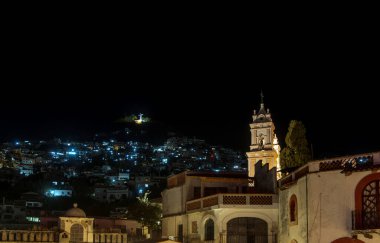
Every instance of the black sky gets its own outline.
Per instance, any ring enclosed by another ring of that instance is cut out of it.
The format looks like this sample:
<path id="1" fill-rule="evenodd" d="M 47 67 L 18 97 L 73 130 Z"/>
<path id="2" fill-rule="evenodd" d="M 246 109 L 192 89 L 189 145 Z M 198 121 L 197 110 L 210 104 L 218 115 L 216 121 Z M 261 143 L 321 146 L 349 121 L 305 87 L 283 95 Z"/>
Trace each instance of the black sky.
<path id="1" fill-rule="evenodd" d="M 375 86 L 379 79 L 378 63 L 373 61 L 374 53 L 371 44 L 363 45 L 364 41 L 348 41 L 341 38 L 305 36 L 301 39 L 289 35 L 258 39 L 246 34 L 237 34 L 224 39 L 207 38 L 202 35 L 187 38 L 183 35 L 173 39 L 154 36 L 126 40 L 124 36 L 111 35 L 97 40 L 72 36 L 53 37 L 40 42 L 16 40 L 3 57 L 1 99 L 1 114 L 0 139 L 4 141 L 31 137 L 35 138 L 58 137 L 75 138 L 88 136 L 96 132 L 109 129 L 115 120 L 127 114 L 141 112 L 150 116 L 153 120 L 167 125 L 187 135 L 206 139 L 209 143 L 224 145 L 246 151 L 249 145 L 249 125 L 253 111 L 259 107 L 261 88 L 264 92 L 266 107 L 271 109 L 278 136 L 283 143 L 290 119 L 299 119 L 305 123 L 309 140 L 312 144 L 317 157 L 347 154 L 380 150 L 379 90 Z"/>

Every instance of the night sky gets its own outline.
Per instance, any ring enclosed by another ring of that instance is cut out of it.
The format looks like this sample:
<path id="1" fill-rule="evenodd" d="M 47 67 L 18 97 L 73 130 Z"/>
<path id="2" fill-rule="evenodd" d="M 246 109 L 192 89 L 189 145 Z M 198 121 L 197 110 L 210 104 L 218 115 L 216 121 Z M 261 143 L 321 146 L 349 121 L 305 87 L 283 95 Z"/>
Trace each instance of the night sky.
<path id="1" fill-rule="evenodd" d="M 108 131 L 117 119 L 125 115 L 143 113 L 152 118 L 154 122 L 162 124 L 191 137 L 195 136 L 213 144 L 223 145 L 244 151 L 248 150 L 250 137 L 249 124 L 252 120 L 253 109 L 259 109 L 261 88 L 264 93 L 265 106 L 272 112 L 278 137 L 283 145 L 289 121 L 294 118 L 303 121 L 306 127 L 308 139 L 313 145 L 315 157 L 340 155 L 380 150 L 379 90 L 372 83 L 379 80 L 378 66 L 369 59 L 366 47 L 347 49 L 352 43 L 341 45 L 337 42 L 317 45 L 302 44 L 278 45 L 272 40 L 265 48 L 250 44 L 249 40 L 218 43 L 197 41 L 191 45 L 172 44 L 160 45 L 145 40 L 138 48 L 118 42 L 111 46 L 109 41 L 103 44 L 99 42 L 87 44 L 83 41 L 72 40 L 67 45 L 44 44 L 22 46 L 7 56 L 7 61 L 3 68 L 5 80 L 1 92 L 0 141 L 12 141 L 18 139 L 43 139 L 58 137 L 68 139 L 87 138 L 97 132 Z"/>

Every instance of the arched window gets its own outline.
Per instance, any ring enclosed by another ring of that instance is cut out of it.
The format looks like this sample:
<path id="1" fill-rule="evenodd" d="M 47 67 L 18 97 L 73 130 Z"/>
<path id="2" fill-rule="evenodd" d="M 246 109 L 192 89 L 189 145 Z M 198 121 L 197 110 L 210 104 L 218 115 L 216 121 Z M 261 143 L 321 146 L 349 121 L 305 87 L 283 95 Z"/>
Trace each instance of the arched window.
<path id="1" fill-rule="evenodd" d="M 290 223 L 295 224 L 297 224 L 298 220 L 298 216 L 297 218 L 298 212 L 297 197 L 293 194 L 290 199 L 289 204 L 289 213 Z"/>
<path id="2" fill-rule="evenodd" d="M 70 233 L 70 242 L 83 242 L 83 226 L 82 226 L 79 224 L 75 224 L 71 226 Z"/>
<path id="3" fill-rule="evenodd" d="M 367 176 L 362 179 L 358 184 L 355 191 L 355 224 L 354 229 L 367 229 L 378 228 L 380 225 L 380 173 L 375 173 Z"/>
<path id="4" fill-rule="evenodd" d="M 205 239 L 203 240 L 207 241 L 210 240 L 214 240 L 214 221 L 212 219 L 208 219 L 205 224 Z"/>
<path id="5" fill-rule="evenodd" d="M 367 184 L 362 193 L 362 202 L 363 221 L 367 223 L 366 224 L 375 226 L 375 225 L 379 224 L 380 219 L 379 215 L 380 211 L 380 180 L 376 180 Z"/>

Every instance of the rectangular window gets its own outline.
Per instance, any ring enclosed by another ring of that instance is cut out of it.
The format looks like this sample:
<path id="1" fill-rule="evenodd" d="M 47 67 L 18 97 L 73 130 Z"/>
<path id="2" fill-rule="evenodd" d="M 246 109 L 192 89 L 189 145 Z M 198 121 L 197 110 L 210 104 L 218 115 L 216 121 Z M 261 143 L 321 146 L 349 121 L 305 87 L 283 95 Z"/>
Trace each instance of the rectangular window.
<path id="1" fill-rule="evenodd" d="M 226 193 L 228 192 L 228 188 L 224 187 L 205 187 L 204 190 L 204 194 L 205 198 L 207 196 L 214 195 L 220 193 Z"/>
<path id="2" fill-rule="evenodd" d="M 195 233 L 193 234 L 198 233 L 197 226 L 197 221 L 192 221 L 192 233 Z"/>
<path id="3" fill-rule="evenodd" d="M 194 187 L 194 199 L 202 198 L 201 197 L 201 187 Z"/>
<path id="4" fill-rule="evenodd" d="M 179 225 L 178 226 L 178 240 L 179 242 L 183 242 L 183 225 L 181 224 Z"/>

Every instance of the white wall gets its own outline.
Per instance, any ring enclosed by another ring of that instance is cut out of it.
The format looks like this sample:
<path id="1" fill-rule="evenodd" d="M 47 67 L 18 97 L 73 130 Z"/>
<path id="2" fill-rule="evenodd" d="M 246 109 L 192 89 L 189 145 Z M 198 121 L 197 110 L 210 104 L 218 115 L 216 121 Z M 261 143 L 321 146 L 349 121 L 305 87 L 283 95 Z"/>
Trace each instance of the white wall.
<path id="1" fill-rule="evenodd" d="M 178 225 L 183 224 L 183 232 L 186 233 L 186 231 L 187 225 L 184 225 L 184 224 L 186 221 L 184 220 L 185 216 L 183 215 L 178 215 L 180 216 L 175 216 L 164 218 L 162 220 L 162 237 L 164 238 L 168 238 L 169 236 L 173 236 L 177 237 L 178 235 L 178 231 L 177 233 L 178 227 Z"/>
<path id="2" fill-rule="evenodd" d="M 293 238 L 299 242 L 306 242 L 307 236 L 310 243 L 329 242 L 344 237 L 351 237 L 352 229 L 352 210 L 355 210 L 355 188 L 359 181 L 373 172 L 369 171 L 355 172 L 349 175 L 342 174 L 340 171 L 329 171 L 323 172 L 311 173 L 299 180 L 288 188 L 279 192 L 280 203 L 280 221 L 279 242 L 290 242 Z M 297 195 L 298 211 L 298 225 L 289 225 L 289 200 L 292 194 Z M 373 239 L 361 238 L 364 242 L 380 242 L 379 235 L 375 235 Z M 359 238 L 364 236 L 359 234 Z M 306 182 L 308 186 L 306 190 Z"/>
<path id="3" fill-rule="evenodd" d="M 355 210 L 355 189 L 360 180 L 372 173 L 371 171 L 355 172 L 349 175 L 345 175 L 339 171 L 330 171 L 326 172 L 322 172 L 309 174 L 308 184 L 310 189 L 309 192 L 309 236 L 310 242 L 329 242 L 342 237 L 351 237 L 352 225 L 352 211 Z M 365 242 L 380 242 L 377 241 L 366 239 Z"/>
<path id="4" fill-rule="evenodd" d="M 164 216 L 167 215 L 178 214 L 182 212 L 183 212 L 185 201 L 184 202 L 182 193 L 183 189 L 182 187 L 177 187 L 169 189 L 163 191 L 162 194 L 162 200 L 163 210 L 162 212 Z"/>
<path id="5" fill-rule="evenodd" d="M 279 242 L 289 242 L 294 239 L 298 242 L 306 242 L 307 234 L 307 214 L 306 183 L 306 176 L 297 181 L 295 185 L 293 185 L 288 189 L 284 190 L 280 190 L 279 195 Z M 289 203 L 290 197 L 294 194 L 297 198 L 297 224 L 290 223 L 289 207 Z"/>

